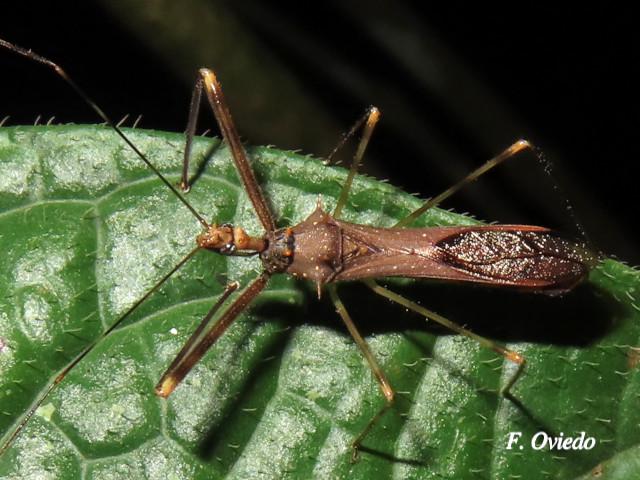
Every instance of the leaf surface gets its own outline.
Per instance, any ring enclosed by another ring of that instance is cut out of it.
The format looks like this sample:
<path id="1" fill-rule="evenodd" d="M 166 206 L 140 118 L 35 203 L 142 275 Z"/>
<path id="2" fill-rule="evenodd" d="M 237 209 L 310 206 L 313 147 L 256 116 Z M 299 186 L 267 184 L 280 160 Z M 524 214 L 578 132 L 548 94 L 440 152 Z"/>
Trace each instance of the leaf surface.
<path id="1" fill-rule="evenodd" d="M 153 387 L 176 353 L 230 279 L 246 285 L 261 269 L 258 259 L 234 258 L 201 252 L 98 346 L 52 392 L 0 461 L 1 478 L 532 478 L 575 478 L 609 466 L 640 475 L 632 453 L 640 444 L 640 411 L 638 271 L 609 259 L 592 272 L 588 283 L 562 299 L 426 282 L 393 281 L 389 286 L 481 334 L 506 344 L 526 356 L 528 367 L 513 389 L 514 400 L 497 394 L 513 373 L 513 365 L 465 338 L 447 333 L 387 302 L 357 284 L 340 286 L 340 293 L 399 395 L 396 406 L 368 436 L 359 463 L 350 464 L 350 443 L 383 404 L 377 383 L 326 299 L 318 303 L 313 287 L 280 275 L 228 331 L 167 401 L 155 397 Z M 200 225 L 112 132 L 101 126 L 0 128 L 0 288 L 0 432 L 7 437 L 55 375 L 192 249 Z M 252 148 L 250 154 L 280 226 L 298 223 L 314 209 L 319 197 L 330 212 L 347 172 L 311 158 L 267 148 Z M 253 235 L 262 233 L 225 148 L 215 139 L 198 139 L 194 147 L 196 182 L 187 199 L 208 219 L 242 225 Z M 390 225 L 421 204 L 420 200 L 384 183 L 358 176 L 344 219 L 372 225 Z M 182 135 L 128 130 L 132 140 L 173 182 L 178 180 L 183 144 Z M 535 450 L 530 442 L 539 431 L 555 437 L 594 437 L 592 450 Z M 475 220 L 434 208 L 420 220 L 419 225 L 469 224 Z M 520 444 L 508 449 L 509 432 L 522 432 Z"/>

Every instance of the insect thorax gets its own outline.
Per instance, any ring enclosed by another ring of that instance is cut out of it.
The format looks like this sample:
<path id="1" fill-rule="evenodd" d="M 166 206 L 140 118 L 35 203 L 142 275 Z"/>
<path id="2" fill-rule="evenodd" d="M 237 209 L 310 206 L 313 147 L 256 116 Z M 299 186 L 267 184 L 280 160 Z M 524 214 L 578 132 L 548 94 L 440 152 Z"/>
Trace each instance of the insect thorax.
<path id="1" fill-rule="evenodd" d="M 330 282 L 342 268 L 342 235 L 341 230 L 334 218 L 319 207 L 306 219 L 288 230 L 275 232 L 275 241 L 268 238 L 269 246 L 262 256 L 266 268 L 271 268 L 271 265 L 286 266 L 279 271 L 288 273 L 295 277 L 307 279 L 321 285 Z M 277 258 L 281 251 L 288 253 L 290 248 L 290 255 L 287 259 L 287 264 Z M 278 235 L 291 235 L 286 240 L 278 239 Z M 272 249 L 275 255 L 269 254 Z"/>
<path id="2" fill-rule="evenodd" d="M 286 271 L 289 266 L 293 261 L 294 249 L 294 236 L 291 228 L 285 228 L 272 232 L 268 232 L 265 236 L 267 246 L 265 250 L 260 253 L 261 260 L 266 271 L 270 273 L 282 273 Z"/>

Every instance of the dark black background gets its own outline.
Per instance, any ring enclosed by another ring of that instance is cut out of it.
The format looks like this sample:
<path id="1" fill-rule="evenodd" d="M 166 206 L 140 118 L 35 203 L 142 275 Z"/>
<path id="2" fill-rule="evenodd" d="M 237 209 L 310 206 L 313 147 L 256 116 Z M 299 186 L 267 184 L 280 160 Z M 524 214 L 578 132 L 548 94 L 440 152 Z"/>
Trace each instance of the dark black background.
<path id="1" fill-rule="evenodd" d="M 285 119 L 289 108 L 287 92 L 251 91 L 263 101 L 249 100 L 232 86 L 240 84 L 248 95 L 252 80 L 261 81 L 260 69 L 235 80 L 227 64 L 241 62 L 228 38 L 223 55 L 205 62 L 220 73 L 240 131 L 250 143 L 267 143 L 323 155 L 332 149 L 337 131 L 347 129 L 368 104 L 378 105 L 385 114 L 368 153 L 365 170 L 426 198 L 522 136 L 538 143 L 556 166 L 557 178 L 595 245 L 635 265 L 640 259 L 635 234 L 638 174 L 636 67 L 638 60 L 637 28 L 632 13 L 622 10 L 579 9 L 542 7 L 491 9 L 458 5 L 425 6 L 418 2 L 326 2 L 316 2 L 290 9 L 281 4 L 266 8 L 259 2 L 211 2 L 210 10 L 226 16 L 261 49 L 257 63 L 275 61 L 318 107 L 318 116 L 326 117 L 332 128 L 322 129 L 313 124 L 314 111 L 299 114 L 293 130 Z M 182 18 L 179 9 L 168 22 L 155 19 L 144 26 L 127 8 L 146 12 L 148 3 L 140 2 L 119 10 L 94 2 L 13 2 L 3 6 L 0 18 L 0 36 L 58 61 L 114 117 L 143 114 L 142 127 L 183 131 L 191 85 L 197 65 L 173 50 L 165 55 L 157 42 L 169 37 L 167 22 L 198 31 L 202 27 L 197 18 Z M 59 122 L 94 123 L 97 117 L 48 70 L 0 50 L 0 117 L 11 115 L 10 124 L 32 123 L 37 115 L 55 116 Z M 495 173 L 482 184 L 487 188 L 465 194 L 446 205 L 480 214 L 481 218 L 523 223 L 538 222 L 536 210 L 546 208 L 540 200 L 548 195 L 536 180 L 530 183 L 528 161 L 517 161 L 514 174 Z M 554 200 L 551 208 L 567 218 L 563 203 Z M 254 106 L 269 112 L 268 123 L 262 113 L 252 113 Z M 517 203 L 520 207 L 516 213 L 509 208 Z"/>

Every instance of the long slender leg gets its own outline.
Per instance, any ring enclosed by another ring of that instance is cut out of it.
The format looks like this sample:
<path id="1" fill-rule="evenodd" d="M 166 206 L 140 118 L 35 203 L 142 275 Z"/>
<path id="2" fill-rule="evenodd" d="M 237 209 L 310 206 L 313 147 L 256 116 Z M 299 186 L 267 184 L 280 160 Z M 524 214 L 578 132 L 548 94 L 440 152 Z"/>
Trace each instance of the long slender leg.
<path id="1" fill-rule="evenodd" d="M 361 351 L 378 382 L 386 402 L 382 408 L 369 422 L 363 431 L 356 437 L 352 443 L 352 462 L 357 459 L 359 447 L 364 439 L 372 428 L 389 409 L 394 403 L 395 393 L 381 368 L 378 364 L 365 339 L 361 336 L 341 300 L 338 296 L 334 285 L 329 285 L 328 289 L 332 301 L 349 332 Z"/>
<path id="2" fill-rule="evenodd" d="M 394 227 L 402 227 L 408 225 L 429 209 L 436 206 L 468 184 L 476 180 L 482 175 L 506 160 L 513 157 L 524 150 L 528 150 L 537 151 L 536 147 L 526 140 L 521 139 L 517 141 L 498 155 L 489 160 L 477 169 L 473 171 L 449 188 L 440 194 L 426 201 L 422 206 L 394 225 Z"/>
<path id="3" fill-rule="evenodd" d="M 524 368 L 526 363 L 525 359 L 522 355 L 486 338 L 476 334 L 464 328 L 442 316 L 419 305 L 390 290 L 378 285 L 374 280 L 368 279 L 363 282 L 376 293 L 403 306 L 404 307 L 442 325 L 452 331 L 472 339 L 478 342 L 482 346 L 490 349 L 517 365 L 517 370 L 502 389 L 500 393 L 507 396 L 511 388 L 521 374 Z"/>
<path id="4" fill-rule="evenodd" d="M 188 175 L 188 167 L 192 142 L 195 131 L 203 87 L 223 137 L 230 149 L 234 162 L 246 191 L 257 215 L 266 231 L 275 231 L 275 221 L 261 189 L 258 183 L 232 118 L 220 84 L 212 70 L 201 68 L 198 73 L 198 77 L 193 92 L 190 107 L 185 148 L 182 179 L 180 183 L 183 190 L 189 190 Z"/>
<path id="5" fill-rule="evenodd" d="M 333 215 L 334 218 L 339 218 L 343 208 L 346 203 L 354 178 L 358 170 L 374 129 L 381 116 L 380 112 L 377 108 L 372 106 L 368 110 L 362 136 L 352 162 L 347 179 L 346 179 L 337 202 Z M 331 155 L 333 155 L 337 149 L 341 147 L 344 142 L 362 123 L 358 122 L 338 145 Z"/>
<path id="6" fill-rule="evenodd" d="M 164 398 L 168 397 L 208 350 L 227 329 L 237 317 L 265 287 L 270 277 L 269 273 L 263 273 L 246 288 L 240 295 L 228 308 L 211 328 L 203 334 L 205 327 L 222 304 L 226 297 L 218 301 L 207 314 L 199 326 L 159 381 L 155 388 L 156 394 Z M 232 289 L 226 295 L 231 294 Z"/>
<path id="7" fill-rule="evenodd" d="M 84 90 L 80 88 L 70 76 L 58 65 L 52 61 L 39 55 L 32 51 L 18 46 L 4 40 L 0 38 L 0 47 L 4 48 L 38 63 L 45 65 L 53 69 L 57 75 L 61 77 L 93 111 L 97 113 L 100 118 L 116 132 L 121 138 L 171 191 L 187 208 L 191 213 L 201 224 L 206 229 L 209 225 L 193 207 L 160 172 L 149 160 L 132 142 L 112 120 L 93 100 Z"/>
<path id="8" fill-rule="evenodd" d="M 373 111 L 378 109 L 374 106 L 369 106 L 364 113 L 352 126 L 346 133 L 342 134 L 340 139 L 338 143 L 328 156 L 324 160 L 325 165 L 331 165 L 333 161 L 333 158 L 341 148 L 343 148 L 346 143 L 350 138 L 354 136 L 357 131 L 361 128 L 370 116 Z"/>
<path id="9" fill-rule="evenodd" d="M 186 139 L 184 151 L 182 176 L 180 182 L 180 187 L 183 192 L 187 192 L 190 190 L 190 186 L 188 176 L 189 165 L 191 154 L 193 139 L 195 135 L 195 131 L 200 109 L 200 105 L 203 85 L 202 80 L 199 76 L 193 89 L 190 103 L 188 119 L 186 131 Z"/>
<path id="10" fill-rule="evenodd" d="M 228 284 L 220 297 L 209 311 L 181 349 L 163 375 L 164 378 L 167 373 L 176 369 L 176 368 L 183 360 L 197 343 L 200 338 L 202 333 L 209 324 L 210 320 L 221 307 L 228 298 L 239 286 L 239 282 L 233 282 Z"/>
<path id="11" fill-rule="evenodd" d="M 135 310 L 147 299 L 166 281 L 180 268 L 201 249 L 197 247 L 189 253 L 154 285 L 144 296 L 137 301 L 107 329 L 97 338 L 82 350 L 56 377 L 46 388 L 37 400 L 32 405 L 27 412 L 18 425 L 0 448 L 0 456 L 7 450 L 32 417 L 37 410 L 48 397 L 55 388 L 83 358 L 84 358 L 106 337 L 112 332 Z"/>

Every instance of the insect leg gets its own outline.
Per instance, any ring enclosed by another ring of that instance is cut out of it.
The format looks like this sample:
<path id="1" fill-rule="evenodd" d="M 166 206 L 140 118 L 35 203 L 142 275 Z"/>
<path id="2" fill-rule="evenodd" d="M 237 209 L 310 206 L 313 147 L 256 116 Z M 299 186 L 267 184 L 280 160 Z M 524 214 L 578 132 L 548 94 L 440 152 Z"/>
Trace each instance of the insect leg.
<path id="1" fill-rule="evenodd" d="M 163 375 L 155 388 L 156 394 L 164 398 L 168 397 L 208 350 L 226 330 L 238 316 L 265 287 L 270 277 L 269 273 L 263 273 L 246 288 L 240 295 L 227 309 L 212 327 L 208 331 L 204 332 L 211 319 L 227 298 L 238 286 L 233 283 L 229 285 L 221 297 L 205 316 L 201 323 Z"/>
<path id="2" fill-rule="evenodd" d="M 188 120 L 185 134 L 186 138 L 184 153 L 182 174 L 179 186 L 183 192 L 188 192 L 191 188 L 188 177 L 189 162 L 190 160 L 193 140 L 200 108 L 201 97 L 203 85 L 201 76 L 198 78 L 193 89 L 189 110 Z"/>
<path id="3" fill-rule="evenodd" d="M 226 286 L 222 294 L 215 304 L 211 308 L 209 312 L 205 316 L 174 359 L 166 371 L 169 372 L 175 369 L 178 364 L 182 362 L 182 361 L 199 339 L 202 333 L 209 323 L 214 314 L 216 313 L 228 298 L 239 286 L 239 282 L 232 282 Z M 166 377 L 166 372 L 162 377 Z"/>
<path id="4" fill-rule="evenodd" d="M 353 125 L 348 132 L 342 134 L 340 139 L 338 143 L 324 161 L 325 165 L 331 165 L 333 162 L 333 158 L 337 153 L 345 144 L 363 125 L 371 115 L 373 111 L 378 111 L 377 107 L 373 106 L 369 106 L 364 113 Z"/>
<path id="5" fill-rule="evenodd" d="M 532 150 L 538 155 L 538 151 L 536 147 L 527 140 L 522 139 L 517 141 L 498 155 L 489 160 L 475 170 L 470 173 L 452 186 L 440 194 L 428 200 L 419 208 L 395 224 L 394 227 L 403 227 L 408 225 L 429 209 L 436 206 L 468 184 L 476 180 L 482 175 L 506 160 L 515 156 L 525 150 Z"/>
<path id="6" fill-rule="evenodd" d="M 106 337 L 112 332 L 135 310 L 154 292 L 201 249 L 197 247 L 189 253 L 154 285 L 144 296 L 137 301 L 107 329 L 97 338 L 82 350 L 55 378 L 46 388 L 37 400 L 32 405 L 20 422 L 0 448 L 0 456 L 8 449 L 38 409 L 58 384 L 63 381 L 70 371 L 84 358 Z"/>
<path id="7" fill-rule="evenodd" d="M 372 106 L 368 110 L 363 119 L 366 118 L 366 122 L 364 126 L 363 133 L 352 162 L 349 172 L 342 189 L 333 214 L 333 218 L 339 218 L 343 208 L 346 203 L 353 180 L 358 170 L 363 157 L 375 127 L 380 118 L 380 112 L 377 108 Z M 359 120 L 343 139 L 334 150 L 331 155 L 333 155 L 337 149 L 341 147 L 344 142 L 362 124 L 362 120 Z"/>
<path id="8" fill-rule="evenodd" d="M 340 298 L 338 296 L 334 285 L 329 285 L 328 288 L 331 299 L 336 309 L 346 326 L 349 332 L 361 351 L 378 382 L 386 401 L 385 405 L 381 409 L 369 422 L 365 428 L 352 442 L 352 461 L 356 460 L 358 455 L 358 451 L 363 440 L 374 426 L 393 404 L 395 396 L 395 393 L 381 368 L 377 362 L 366 341 L 358 331 Z"/>
<path id="9" fill-rule="evenodd" d="M 194 103 L 199 104 L 202 88 L 204 88 L 207 98 L 215 116 L 223 137 L 230 149 L 234 162 L 246 191 L 257 215 L 266 231 L 275 231 L 275 221 L 257 180 L 232 118 L 221 87 L 214 72 L 206 68 L 201 68 L 198 73 L 199 77 L 194 88 L 187 132 L 187 144 L 190 145 L 190 138 L 195 130 L 195 123 L 197 119 L 198 107 L 194 107 Z M 188 157 L 187 147 L 185 149 L 185 162 Z M 183 182 L 187 181 L 183 175 Z"/>
<path id="10" fill-rule="evenodd" d="M 367 279 L 362 281 L 376 293 L 392 301 L 429 319 L 438 323 L 452 331 L 477 341 L 481 346 L 492 350 L 511 362 L 517 365 L 516 371 L 501 389 L 500 393 L 505 396 L 509 396 L 511 388 L 520 376 L 525 366 L 526 362 L 525 358 L 520 354 L 505 347 L 491 340 L 476 334 L 464 328 L 442 316 L 421 306 L 390 290 L 381 286 L 371 279 Z"/>

